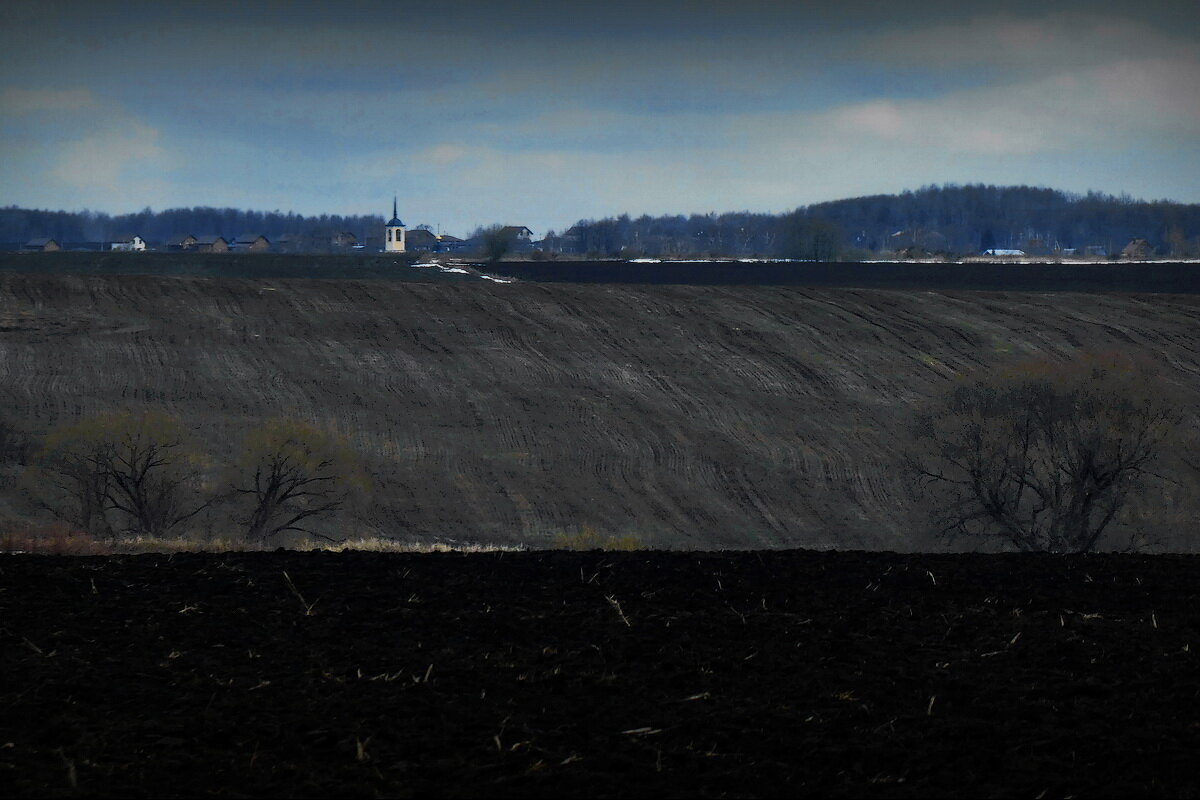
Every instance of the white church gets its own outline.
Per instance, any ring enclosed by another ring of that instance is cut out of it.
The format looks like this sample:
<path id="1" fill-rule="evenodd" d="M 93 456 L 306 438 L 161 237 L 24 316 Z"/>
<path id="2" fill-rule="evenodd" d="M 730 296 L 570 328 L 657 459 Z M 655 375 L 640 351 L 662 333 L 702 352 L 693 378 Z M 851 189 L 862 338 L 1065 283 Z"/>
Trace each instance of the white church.
<path id="1" fill-rule="evenodd" d="M 405 252 L 405 227 L 403 222 L 398 218 L 397 211 L 396 199 L 394 196 L 392 218 L 386 224 L 385 229 L 384 252 Z"/>

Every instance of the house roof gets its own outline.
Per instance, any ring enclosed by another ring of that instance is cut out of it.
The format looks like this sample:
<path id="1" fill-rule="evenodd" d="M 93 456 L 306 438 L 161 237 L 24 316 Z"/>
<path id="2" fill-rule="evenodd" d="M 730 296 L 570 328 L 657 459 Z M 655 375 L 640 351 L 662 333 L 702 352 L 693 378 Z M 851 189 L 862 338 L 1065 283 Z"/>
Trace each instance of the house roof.
<path id="1" fill-rule="evenodd" d="M 223 237 L 214 235 L 206 235 L 204 236 L 195 237 L 197 244 L 214 244 L 218 241 L 227 242 Z"/>
<path id="2" fill-rule="evenodd" d="M 528 228 L 524 226 L 505 226 L 501 228 L 501 233 L 519 235 L 523 232 L 532 237 L 532 231 Z"/>
<path id="3" fill-rule="evenodd" d="M 42 237 L 29 240 L 26 244 L 26 247 L 42 247 L 52 242 L 57 243 L 57 241 L 51 237 Z"/>
<path id="4" fill-rule="evenodd" d="M 136 238 L 143 238 L 139 236 L 141 235 L 129 233 L 131 234 L 124 234 L 113 237 L 112 242 L 132 242 Z"/>
<path id="5" fill-rule="evenodd" d="M 260 239 L 266 241 L 270 241 L 264 236 L 257 233 L 241 234 L 234 242 L 238 244 L 248 244 L 253 243 Z"/>
<path id="6" fill-rule="evenodd" d="M 170 245 L 179 245 L 189 239 L 196 240 L 196 237 L 192 234 L 186 234 L 180 235 L 168 239 L 167 244 Z"/>

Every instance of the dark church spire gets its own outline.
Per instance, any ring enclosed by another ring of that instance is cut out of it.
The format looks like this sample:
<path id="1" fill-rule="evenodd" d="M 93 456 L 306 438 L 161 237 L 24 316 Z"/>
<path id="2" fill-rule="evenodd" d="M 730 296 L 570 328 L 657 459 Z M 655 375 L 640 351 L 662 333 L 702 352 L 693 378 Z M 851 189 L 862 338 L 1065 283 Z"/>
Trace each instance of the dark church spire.
<path id="1" fill-rule="evenodd" d="M 404 223 L 398 218 L 397 205 L 397 198 L 394 194 L 393 205 L 393 215 L 391 219 L 387 224 L 387 227 L 403 227 Z"/>

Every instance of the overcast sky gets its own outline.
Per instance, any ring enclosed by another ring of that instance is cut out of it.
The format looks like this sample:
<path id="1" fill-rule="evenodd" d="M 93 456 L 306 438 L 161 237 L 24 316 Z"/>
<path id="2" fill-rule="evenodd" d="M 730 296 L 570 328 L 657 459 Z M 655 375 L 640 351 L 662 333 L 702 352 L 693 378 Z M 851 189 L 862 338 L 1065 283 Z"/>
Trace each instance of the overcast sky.
<path id="1" fill-rule="evenodd" d="M 206 205 L 317 213 L 387 213 L 395 191 L 406 224 L 427 223 L 460 235 L 492 222 L 529 225 L 538 235 L 593 216 L 747 210 L 777 212 L 820 201 L 950 182 L 1018 183 L 1200 203 L 1200 2 L 821 2 L 458 3 L 352 2 L 7 2 L 0 13 L 0 205 L 109 211 Z"/>

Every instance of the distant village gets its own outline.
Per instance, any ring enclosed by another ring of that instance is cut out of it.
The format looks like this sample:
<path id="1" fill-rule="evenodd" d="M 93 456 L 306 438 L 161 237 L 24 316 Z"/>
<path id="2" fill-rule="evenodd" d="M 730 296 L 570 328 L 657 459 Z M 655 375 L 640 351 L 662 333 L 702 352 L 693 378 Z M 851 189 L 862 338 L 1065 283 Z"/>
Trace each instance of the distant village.
<path id="1" fill-rule="evenodd" d="M 260 232 L 247 232 L 233 237 L 192 231 L 157 240 L 142 235 L 141 231 L 129 231 L 106 240 L 79 241 L 49 236 L 35 237 L 23 242 L 0 244 L 1 250 L 29 252 L 168 252 L 223 253 L 470 253 L 487 250 L 489 243 L 502 242 L 505 252 L 531 252 L 543 244 L 534 240 L 532 230 L 525 226 L 513 225 L 495 226 L 477 231 L 473 237 L 466 239 L 433 230 L 431 226 L 422 224 L 409 229 L 399 217 L 395 198 L 391 218 L 380 227 L 378 223 L 364 225 L 370 232 L 328 228 L 321 232 L 284 233 L 273 238 Z"/>
<path id="2" fill-rule="evenodd" d="M 0 207 L 0 250 L 39 253 L 62 251 L 236 253 L 428 254 L 495 259 L 508 254 L 535 259 L 675 259 L 782 258 L 823 261 L 901 260 L 1112 260 L 1191 259 L 1200 257 L 1200 204 L 1148 202 L 1097 194 L 1073 195 L 1050 189 L 1020 186 L 950 185 L 909 192 L 832 201 L 781 214 L 738 212 L 633 217 L 629 215 L 581 220 L 559 232 L 550 230 L 538 237 L 524 225 L 492 225 L 462 238 L 422 224 L 410 228 L 398 218 L 395 199 L 390 220 L 376 215 L 304 217 L 298 214 L 198 207 L 136 212 L 115 217 L 105 214 Z"/>
<path id="3" fill-rule="evenodd" d="M 50 237 L 35 238 L 12 250 L 31 253 L 68 251 L 73 252 L 183 252 L 206 253 L 383 253 L 392 252 L 471 255 L 483 252 L 486 246 L 481 237 L 465 239 L 446 234 L 435 234 L 426 228 L 404 229 L 395 240 L 388 237 L 396 231 L 389 228 L 383 237 L 367 237 L 363 242 L 352 232 L 338 232 L 327 238 L 308 235 L 283 235 L 272 241 L 263 234 L 251 233 L 228 239 L 221 236 L 184 234 L 164 242 L 150 242 L 135 233 L 104 242 L 62 242 Z M 1016 259 L 1031 257 L 1075 258 L 1089 259 L 1118 257 L 1123 260 L 1147 260 L 1155 257 L 1155 250 L 1145 238 L 1134 238 L 1119 251 L 1110 253 L 1104 246 L 1091 246 L 1080 252 L 1073 248 L 1048 248 L 1033 246 L 1027 249 L 991 248 L 982 251 L 977 255 L 985 258 Z M 531 229 L 523 226 L 503 226 L 494 233 L 505 241 L 505 253 L 518 254 L 587 255 L 575 247 L 569 232 L 550 240 L 534 240 Z M 891 251 L 891 255 L 907 259 L 923 259 L 938 253 L 918 245 L 905 245 Z"/>
<path id="4" fill-rule="evenodd" d="M 286 253 L 368 253 L 391 252 L 434 253 L 470 253 L 482 249 L 480 238 L 464 239 L 448 234 L 436 234 L 426 228 L 420 227 L 402 231 L 402 238 L 395 239 L 396 247 L 386 236 L 395 229 L 385 229 L 384 236 L 362 238 L 350 231 L 338 231 L 327 237 L 314 235 L 282 235 L 273 241 L 265 235 L 252 232 L 229 238 L 217 235 L 182 234 L 165 241 L 150 241 L 137 234 L 121 235 L 110 241 L 60 241 L 51 237 L 33 238 L 17 247 L 6 248 L 26 252 L 105 252 Z M 511 252 L 533 251 L 542 243 L 533 241 L 531 229 L 523 226 L 503 226 L 498 233 L 509 241 Z"/>

